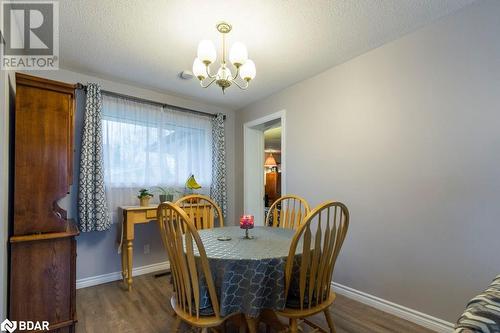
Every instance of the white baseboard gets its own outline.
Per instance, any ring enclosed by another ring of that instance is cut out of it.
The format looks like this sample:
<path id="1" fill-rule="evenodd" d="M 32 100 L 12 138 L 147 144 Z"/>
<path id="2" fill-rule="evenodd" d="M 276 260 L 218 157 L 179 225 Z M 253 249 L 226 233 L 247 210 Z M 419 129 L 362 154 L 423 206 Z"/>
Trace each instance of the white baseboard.
<path id="1" fill-rule="evenodd" d="M 403 306 L 380 298 L 363 292 L 343 285 L 335 282 L 331 283 L 336 293 L 347 297 L 378 309 L 401 318 L 417 324 L 439 333 L 449 333 L 454 331 L 454 324 L 443 320 L 420 312 Z"/>
<path id="2" fill-rule="evenodd" d="M 90 277 L 80 279 L 76 281 L 76 287 L 77 289 L 89 287 L 110 282 L 122 279 L 122 275 L 121 271 Z M 170 267 L 168 260 L 164 262 L 133 268 L 132 276 L 137 276 L 151 273 L 164 270 L 168 270 Z"/>

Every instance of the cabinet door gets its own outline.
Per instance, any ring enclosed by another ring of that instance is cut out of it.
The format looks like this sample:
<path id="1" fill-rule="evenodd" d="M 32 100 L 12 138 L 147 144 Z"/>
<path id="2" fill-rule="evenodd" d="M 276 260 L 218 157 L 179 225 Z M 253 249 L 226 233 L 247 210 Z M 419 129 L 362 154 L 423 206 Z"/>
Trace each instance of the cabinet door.
<path id="1" fill-rule="evenodd" d="M 15 139 L 14 188 L 14 216 L 13 235 L 20 235 L 63 231 L 65 227 L 66 212 L 57 205 L 58 201 L 68 193 L 71 175 L 73 116 L 73 94 L 39 87 L 26 85 L 17 83 L 16 92 Z"/>
<path id="2" fill-rule="evenodd" d="M 74 237 L 21 242 L 11 244 L 10 307 L 9 318 L 14 320 L 49 321 L 50 326 L 65 326 L 74 324 L 74 272 L 75 262 Z"/>

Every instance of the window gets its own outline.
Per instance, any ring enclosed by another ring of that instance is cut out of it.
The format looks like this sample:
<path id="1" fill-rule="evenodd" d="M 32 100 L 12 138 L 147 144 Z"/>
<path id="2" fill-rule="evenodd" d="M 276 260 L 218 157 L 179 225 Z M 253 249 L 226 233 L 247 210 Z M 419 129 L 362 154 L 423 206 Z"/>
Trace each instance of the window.
<path id="1" fill-rule="evenodd" d="M 194 174 L 197 180 L 207 194 L 211 184 L 212 170 L 212 141 L 211 122 L 210 118 L 163 108 L 159 106 L 122 99 L 104 95 L 103 100 L 103 146 L 105 181 L 111 211 L 116 211 L 116 206 L 137 204 L 136 191 L 140 188 L 151 188 L 157 186 L 173 186 L 181 190 L 190 174 Z"/>

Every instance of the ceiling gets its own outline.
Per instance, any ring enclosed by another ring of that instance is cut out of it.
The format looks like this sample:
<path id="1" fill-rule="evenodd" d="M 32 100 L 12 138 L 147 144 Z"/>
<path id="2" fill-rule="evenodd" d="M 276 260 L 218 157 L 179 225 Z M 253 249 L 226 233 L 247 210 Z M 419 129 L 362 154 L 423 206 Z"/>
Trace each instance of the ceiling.
<path id="1" fill-rule="evenodd" d="M 138 1 L 134 0 L 60 0 L 60 67 L 193 99 L 234 109 L 238 109 L 252 102 L 263 98 L 286 87 L 388 42 L 461 8 L 474 0 L 238 0 L 229 1 L 159 0 Z M 241 41 L 247 45 L 250 58 L 256 62 L 257 76 L 247 91 L 241 91 L 232 86 L 224 96 L 216 85 L 206 89 L 200 88 L 196 79 L 188 81 L 181 80 L 178 76 L 181 71 L 191 68 L 198 42 L 203 39 L 211 39 L 220 47 L 220 36 L 215 28 L 215 23 L 224 19 L 233 25 L 233 30 L 228 37 L 229 45 L 236 41 Z"/>
<path id="2" fill-rule="evenodd" d="M 264 131 L 264 141 L 265 149 L 274 151 L 279 152 L 281 151 L 281 127 L 275 127 Z"/>

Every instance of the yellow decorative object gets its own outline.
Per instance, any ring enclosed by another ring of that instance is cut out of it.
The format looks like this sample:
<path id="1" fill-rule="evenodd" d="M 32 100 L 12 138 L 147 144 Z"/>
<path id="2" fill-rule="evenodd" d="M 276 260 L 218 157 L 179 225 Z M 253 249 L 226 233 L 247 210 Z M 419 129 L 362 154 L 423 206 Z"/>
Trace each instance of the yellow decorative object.
<path id="1" fill-rule="evenodd" d="M 187 180 L 185 184 L 185 187 L 192 190 L 195 189 L 200 189 L 201 187 L 202 186 L 198 184 L 194 176 L 195 175 L 191 175 Z"/>

